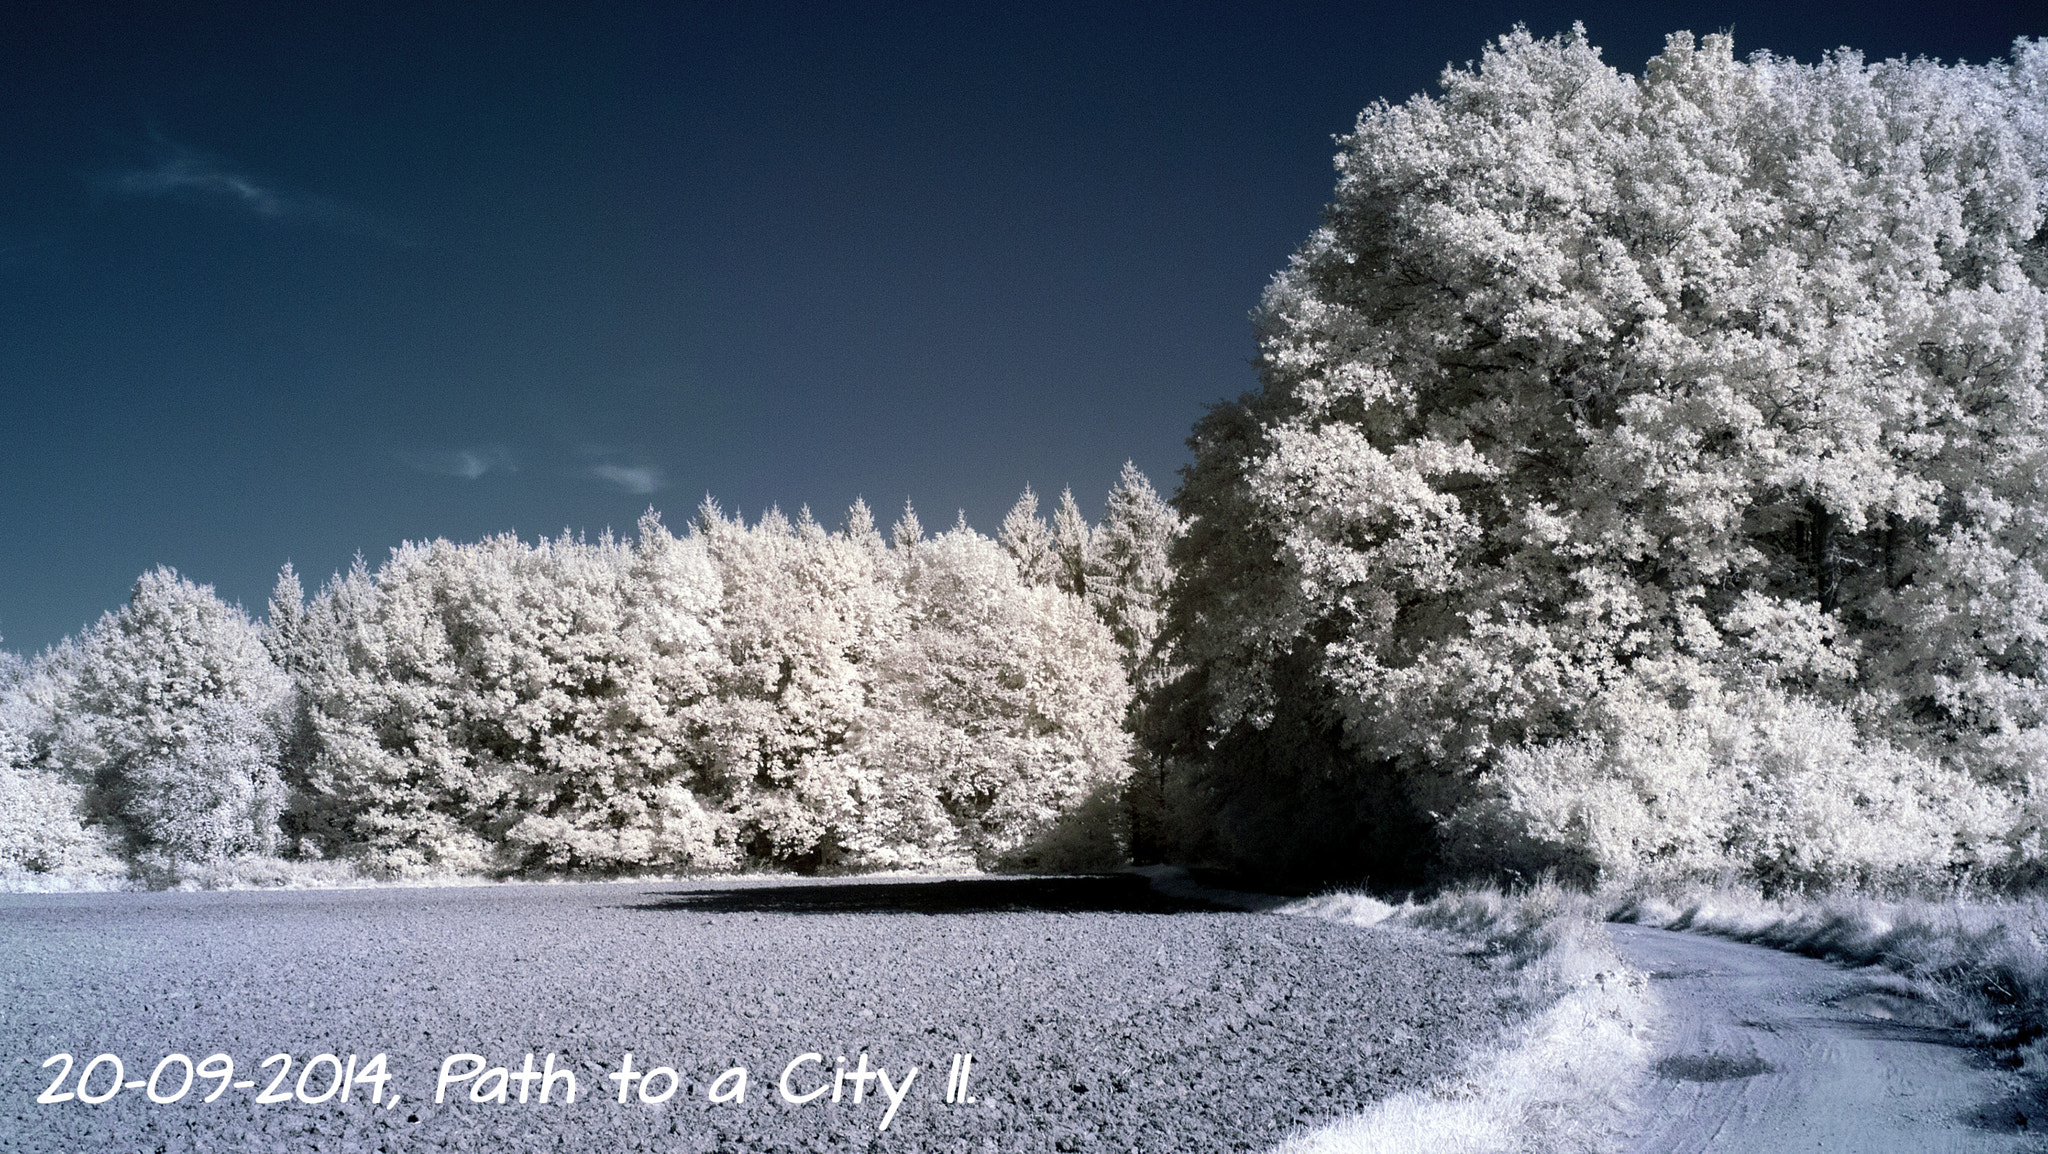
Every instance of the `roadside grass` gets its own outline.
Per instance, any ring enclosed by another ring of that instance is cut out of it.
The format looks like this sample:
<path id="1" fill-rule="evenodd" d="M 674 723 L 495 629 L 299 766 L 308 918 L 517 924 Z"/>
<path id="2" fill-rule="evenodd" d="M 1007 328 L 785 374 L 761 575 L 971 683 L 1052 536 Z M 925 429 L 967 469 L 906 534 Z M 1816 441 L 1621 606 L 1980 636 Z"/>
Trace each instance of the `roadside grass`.
<path id="1" fill-rule="evenodd" d="M 1364 1112 L 1288 1138 L 1272 1154 L 1372 1154 L 1419 1151 L 1441 1154 L 1505 1151 L 1596 1151 L 1612 1149 L 1628 1131 L 1628 1090 L 1647 1073 L 1657 1007 L 1644 974 L 1625 965 L 1601 925 L 1604 908 L 1596 898 L 1544 882 L 1516 895 L 1492 889 L 1449 890 L 1424 903 L 1395 907 L 1360 894 L 1330 894 L 1281 906 L 1277 913 L 1444 932 L 1475 950 L 1502 958 L 1509 978 L 1505 991 L 1534 1015 L 1495 1044 L 1471 1055 L 1459 1073 L 1434 1085 L 1395 1096 Z"/>
<path id="2" fill-rule="evenodd" d="M 1859 967 L 1876 967 L 1898 976 L 1895 992 L 1924 1002 L 1988 1044 L 2011 1052 L 2029 1076 L 2048 1075 L 2048 901 L 2038 897 L 1879 898 L 1850 892 L 1766 898 L 1757 890 L 1731 885 L 1611 893 L 1607 899 L 1610 920 L 1712 934 Z"/>

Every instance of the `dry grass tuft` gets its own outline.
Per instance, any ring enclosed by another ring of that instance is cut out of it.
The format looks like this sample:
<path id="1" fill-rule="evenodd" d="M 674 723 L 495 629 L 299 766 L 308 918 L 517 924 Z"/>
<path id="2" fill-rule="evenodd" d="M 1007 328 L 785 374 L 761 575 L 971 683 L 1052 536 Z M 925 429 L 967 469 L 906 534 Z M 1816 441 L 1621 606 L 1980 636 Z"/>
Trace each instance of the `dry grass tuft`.
<path id="1" fill-rule="evenodd" d="M 1624 965 L 1599 921 L 1600 905 L 1590 898 L 1546 883 L 1514 896 L 1490 889 L 1450 891 L 1424 904 L 1393 907 L 1361 895 L 1328 895 L 1283 907 L 1280 912 L 1446 932 L 1508 961 L 1517 997 L 1541 1011 L 1495 1046 L 1471 1056 L 1461 1074 L 1424 1090 L 1400 1094 L 1363 1113 L 1288 1139 L 1273 1154 L 1373 1154 L 1426 1150 L 1434 1154 L 1504 1151 L 1596 1151 L 1612 1148 L 1627 1129 L 1628 1090 L 1647 1071 L 1655 1006 L 1645 975 Z"/>

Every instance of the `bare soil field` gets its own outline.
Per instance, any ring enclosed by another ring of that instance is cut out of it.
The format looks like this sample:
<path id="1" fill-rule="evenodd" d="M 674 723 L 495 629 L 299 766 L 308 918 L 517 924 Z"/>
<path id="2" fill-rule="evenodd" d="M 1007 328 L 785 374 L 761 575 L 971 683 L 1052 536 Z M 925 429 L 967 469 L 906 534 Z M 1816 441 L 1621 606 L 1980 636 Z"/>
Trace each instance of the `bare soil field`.
<path id="1" fill-rule="evenodd" d="M 0 1151 L 435 1150 L 856 1151 L 1260 1150 L 1289 1133 L 1451 1071 L 1468 1046 L 1495 1038 L 1511 1012 L 1488 965 L 1422 933 L 1216 909 L 1152 892 L 1141 877 L 781 880 L 777 879 L 273 892 L 0 895 Z"/>

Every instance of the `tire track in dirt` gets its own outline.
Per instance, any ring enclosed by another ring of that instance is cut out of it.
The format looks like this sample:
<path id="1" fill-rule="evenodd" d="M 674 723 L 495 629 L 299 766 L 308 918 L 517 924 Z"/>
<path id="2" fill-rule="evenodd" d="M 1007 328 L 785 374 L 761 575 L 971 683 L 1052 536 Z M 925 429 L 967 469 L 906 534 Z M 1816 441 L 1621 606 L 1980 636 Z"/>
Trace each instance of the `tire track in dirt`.
<path id="1" fill-rule="evenodd" d="M 1937 1024 L 1931 1009 L 1896 995 L 1871 978 L 1815 959 L 1704 935 L 1610 924 L 1615 943 L 1632 964 L 1648 972 L 1667 1019 L 1651 1081 L 1637 1101 L 1638 1133 L 1631 1154 L 1695 1154 L 1699 1152 L 1840 1151 L 1849 1154 L 2034 1151 L 2048 1149 L 2048 1115 L 2019 1076 L 1997 1068 L 1960 1033 Z"/>

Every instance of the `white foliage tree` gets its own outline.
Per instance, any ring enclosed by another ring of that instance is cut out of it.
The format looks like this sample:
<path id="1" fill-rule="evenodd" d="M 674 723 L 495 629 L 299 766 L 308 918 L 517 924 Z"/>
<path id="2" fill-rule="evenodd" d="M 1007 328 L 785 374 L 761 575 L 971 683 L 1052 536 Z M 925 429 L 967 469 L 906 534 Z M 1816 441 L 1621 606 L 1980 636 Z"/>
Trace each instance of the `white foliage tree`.
<path id="1" fill-rule="evenodd" d="M 923 539 L 923 532 L 921 524 L 910 501 L 906 501 L 902 515 L 892 528 L 890 539 L 891 543 L 899 552 L 907 553 L 914 549 Z"/>
<path id="2" fill-rule="evenodd" d="M 1161 499 L 1141 471 L 1127 461 L 1108 496 L 1103 522 L 1092 531 L 1088 598 L 1098 615 L 1110 627 L 1124 653 L 1125 664 L 1134 682 L 1141 686 L 1153 676 L 1155 644 L 1161 628 L 1165 594 L 1171 578 L 1170 549 L 1185 529 L 1182 519 Z"/>
<path id="3" fill-rule="evenodd" d="M 896 866 L 972 863 L 988 866 L 1019 860 L 1098 863 L 1121 852 L 1112 797 L 1128 771 L 1130 740 L 1121 725 L 1130 694 L 1113 637 L 1080 597 L 1023 581 L 1014 558 L 997 542 L 961 526 L 924 542 L 903 562 L 901 628 L 882 655 L 873 706 L 861 739 L 849 852 L 862 864 Z"/>
<path id="4" fill-rule="evenodd" d="M 1609 68 L 1581 32 L 1542 41 L 1518 30 L 1487 49 L 1477 68 L 1446 71 L 1442 96 L 1368 108 L 1338 157 L 1339 183 L 1325 223 L 1269 287 L 1258 315 L 1262 390 L 1205 418 L 1178 508 L 1192 519 L 1169 633 L 1188 674 L 1148 724 L 1155 748 L 1174 758 L 1210 851 L 1258 857 L 1310 795 L 1328 818 L 1318 870 L 1394 866 L 1423 851 L 1383 817 L 1406 806 L 1410 831 L 1500 789 L 1502 765 L 1606 764 L 1611 755 L 1540 753 L 1598 728 L 1611 696 L 1642 694 L 1674 704 L 1773 685 L 1852 712 L 1868 752 L 1898 742 L 1948 760 L 1982 785 L 2023 781 L 2041 762 L 2044 699 L 2043 454 L 2048 45 L 2021 41 L 2009 63 L 1975 68 L 1835 55 L 1812 67 L 1765 55 L 1738 62 L 1727 36 L 1674 36 L 1640 79 Z"/>
<path id="5" fill-rule="evenodd" d="M 31 666 L 12 652 L 0 651 L 0 765 L 12 768 L 26 766 L 36 757 L 35 736 L 38 729 L 46 729 L 46 709 L 40 709 L 30 693 Z"/>
<path id="6" fill-rule="evenodd" d="M 711 697 L 693 715 L 699 781 L 733 823 L 741 848 L 755 861 L 813 866 L 837 863 L 838 826 L 850 803 L 851 741 L 865 718 L 870 660 L 893 610 L 893 594 L 881 573 L 885 558 L 863 504 L 849 513 L 847 532 L 829 535 L 807 517 L 795 526 L 773 510 L 751 529 L 707 502 L 698 516 L 698 530 L 725 589 L 714 631 L 716 662 Z"/>
<path id="7" fill-rule="evenodd" d="M 54 650 L 47 658 L 60 691 L 54 703 L 47 765 L 87 791 L 94 814 L 118 829 L 130 850 L 169 868 L 275 851 L 284 791 L 277 766 L 280 742 L 289 714 L 290 682 L 268 657 L 258 627 L 241 610 L 164 567 L 141 576 L 126 607 L 104 616 L 74 644 Z"/>
<path id="8" fill-rule="evenodd" d="M 113 855 L 114 847 L 102 827 L 85 825 L 85 799 L 83 787 L 51 770 L 46 763 L 62 681 L 51 675 L 47 662 L 31 664 L 10 653 L 0 652 L 0 880 L 11 874 L 37 875 L 73 883 L 112 879 L 128 871 Z"/>
<path id="9" fill-rule="evenodd" d="M 1058 572 L 1058 562 L 1051 529 L 1039 514 L 1037 496 L 1027 484 L 1017 503 L 1006 516 L 998 534 L 998 540 L 1017 564 L 1020 577 L 1029 585 L 1052 585 Z"/>
<path id="10" fill-rule="evenodd" d="M 272 600 L 267 644 L 300 685 L 300 708 L 284 752 L 298 800 L 286 823 L 302 854 L 350 853 L 382 873 L 601 870 L 758 865 L 809 870 L 955 862 L 1102 864 L 1122 851 L 1121 817 L 1113 805 L 1131 748 L 1121 724 L 1130 699 L 1114 637 L 1080 595 L 1023 582 L 1004 548 L 963 525 L 927 540 L 909 508 L 887 544 L 861 501 L 831 533 L 804 510 L 794 522 L 773 509 L 752 527 L 705 501 L 687 538 L 672 537 L 650 512 L 633 543 L 495 538 L 472 545 L 402 545 L 374 574 L 361 562 L 306 603 L 288 570 Z"/>
<path id="11" fill-rule="evenodd" d="M 1063 489 L 1052 521 L 1053 583 L 1061 590 L 1077 597 L 1087 597 L 1090 575 L 1095 567 L 1093 533 L 1069 489 Z"/>
<path id="12" fill-rule="evenodd" d="M 718 579 L 700 545 L 672 537 L 650 513 L 633 543 L 546 538 L 530 547 L 507 535 L 464 547 L 445 542 L 401 546 L 374 576 L 360 563 L 299 611 L 272 610 L 273 647 L 285 655 L 305 694 L 311 748 L 301 770 L 304 799 L 295 830 L 319 852 L 352 847 L 380 871 L 593 870 L 730 863 L 732 850 L 689 788 L 684 711 L 707 694 L 712 664 L 708 619 L 717 607 Z"/>

